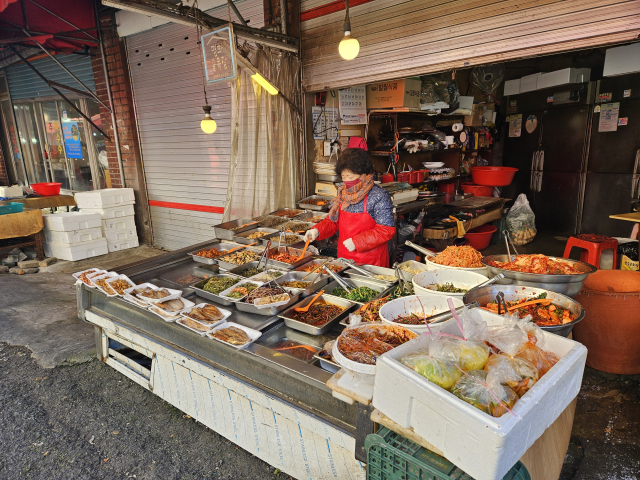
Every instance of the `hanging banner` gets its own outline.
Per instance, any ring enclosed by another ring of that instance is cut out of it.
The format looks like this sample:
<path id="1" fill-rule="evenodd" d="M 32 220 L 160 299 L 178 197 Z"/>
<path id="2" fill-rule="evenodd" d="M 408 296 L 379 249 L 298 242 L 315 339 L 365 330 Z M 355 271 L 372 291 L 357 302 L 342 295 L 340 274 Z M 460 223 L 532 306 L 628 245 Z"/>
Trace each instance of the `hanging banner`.
<path id="1" fill-rule="evenodd" d="M 235 58 L 235 50 L 233 47 L 231 29 L 227 26 L 202 36 L 201 39 L 207 82 L 212 83 L 231 80 L 236 77 Z"/>
<path id="2" fill-rule="evenodd" d="M 74 158 L 79 159 L 83 158 L 80 138 L 80 134 L 78 126 L 78 122 L 74 121 L 72 122 L 66 122 L 62 124 L 64 142 L 67 154 L 67 158 Z"/>
<path id="3" fill-rule="evenodd" d="M 367 124 L 366 99 L 366 86 L 362 85 L 363 86 L 357 86 L 346 89 L 339 90 L 339 102 L 340 118 L 343 125 L 363 124 Z"/>

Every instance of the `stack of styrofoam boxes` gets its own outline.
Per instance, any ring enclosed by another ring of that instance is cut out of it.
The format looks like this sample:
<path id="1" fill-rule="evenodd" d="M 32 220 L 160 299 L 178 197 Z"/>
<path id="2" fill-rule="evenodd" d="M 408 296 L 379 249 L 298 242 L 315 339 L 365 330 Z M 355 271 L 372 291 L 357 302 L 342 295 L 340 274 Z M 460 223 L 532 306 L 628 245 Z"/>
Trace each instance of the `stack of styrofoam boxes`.
<path id="1" fill-rule="evenodd" d="M 100 214 L 103 233 L 107 240 L 109 252 L 119 251 L 139 246 L 134 217 L 134 210 L 133 206 L 135 202 L 133 188 L 111 188 L 107 189 L 76 193 L 75 198 L 81 212 L 94 213 Z"/>
<path id="2" fill-rule="evenodd" d="M 108 253 L 107 240 L 103 237 L 100 214 L 90 213 L 68 212 L 69 213 L 43 214 L 45 240 L 44 249 L 47 257 L 54 257 L 65 260 L 76 261 Z"/>

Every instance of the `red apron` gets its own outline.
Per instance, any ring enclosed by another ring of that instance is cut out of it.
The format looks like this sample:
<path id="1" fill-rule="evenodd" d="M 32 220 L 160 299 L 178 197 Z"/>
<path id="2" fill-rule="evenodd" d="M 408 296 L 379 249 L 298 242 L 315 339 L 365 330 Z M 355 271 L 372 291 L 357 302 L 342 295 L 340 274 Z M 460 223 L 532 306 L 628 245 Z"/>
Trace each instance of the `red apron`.
<path id="1" fill-rule="evenodd" d="M 364 201 L 364 211 L 361 213 L 351 213 L 344 210 L 339 210 L 338 227 L 339 232 L 338 249 L 338 257 L 340 257 L 354 260 L 357 264 L 365 264 L 388 267 L 389 263 L 388 256 L 388 247 L 386 242 L 368 251 L 359 253 L 358 251 L 350 252 L 343 244 L 344 241 L 366 231 L 373 229 L 377 224 L 373 218 L 367 212 L 367 195 Z"/>

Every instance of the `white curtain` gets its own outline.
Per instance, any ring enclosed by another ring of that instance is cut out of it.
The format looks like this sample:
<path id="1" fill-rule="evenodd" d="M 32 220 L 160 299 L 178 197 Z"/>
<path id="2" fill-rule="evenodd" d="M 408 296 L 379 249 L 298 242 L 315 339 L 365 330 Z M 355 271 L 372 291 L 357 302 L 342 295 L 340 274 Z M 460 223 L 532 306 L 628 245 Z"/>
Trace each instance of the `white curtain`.
<path id="1" fill-rule="evenodd" d="M 255 217 L 285 207 L 294 207 L 299 190 L 299 172 L 301 145 L 301 120 L 295 108 L 280 95 L 272 96 L 251 79 L 251 73 L 239 68 L 238 76 L 232 83 L 231 161 L 227 194 L 225 205 L 224 220 Z M 290 102 L 299 102 L 299 59 L 290 54 L 266 48 L 253 50 L 248 58 Z"/>

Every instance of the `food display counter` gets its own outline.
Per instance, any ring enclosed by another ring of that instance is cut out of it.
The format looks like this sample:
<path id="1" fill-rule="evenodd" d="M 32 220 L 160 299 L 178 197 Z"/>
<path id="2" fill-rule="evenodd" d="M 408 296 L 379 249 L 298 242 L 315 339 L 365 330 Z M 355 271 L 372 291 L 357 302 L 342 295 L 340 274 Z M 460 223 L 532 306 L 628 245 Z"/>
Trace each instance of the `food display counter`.
<path id="1" fill-rule="evenodd" d="M 138 307 L 117 296 L 111 297 L 77 282 L 78 317 L 95 326 L 98 355 L 101 360 L 215 431 L 268 463 L 297 478 L 365 478 L 365 471 L 360 460 L 364 460 L 364 437 L 373 431 L 369 408 L 356 403 L 349 404 L 335 398 L 326 383 L 333 374 L 321 368 L 316 354 L 327 341 L 338 336 L 342 328 L 338 323 L 324 335 L 311 335 L 286 327 L 282 318 L 242 312 L 233 307 L 221 307 L 233 312 L 227 320 L 262 332 L 261 338 L 241 350 L 195 333 L 173 322 L 166 321 L 149 311 Z M 212 241 L 124 267 L 118 271 L 139 285 L 148 282 L 160 287 L 182 290 L 184 298 L 197 304 L 214 302 L 197 296 L 190 285 L 217 272 L 218 266 L 195 263 L 187 253 L 216 246 Z"/>

